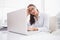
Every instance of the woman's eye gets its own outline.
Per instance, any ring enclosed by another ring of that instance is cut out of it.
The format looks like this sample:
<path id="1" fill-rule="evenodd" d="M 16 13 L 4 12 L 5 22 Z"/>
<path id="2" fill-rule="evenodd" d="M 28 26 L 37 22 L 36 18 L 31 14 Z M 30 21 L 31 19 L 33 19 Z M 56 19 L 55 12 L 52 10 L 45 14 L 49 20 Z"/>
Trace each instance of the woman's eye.
<path id="1" fill-rule="evenodd" d="M 34 8 L 31 9 L 34 10 Z"/>

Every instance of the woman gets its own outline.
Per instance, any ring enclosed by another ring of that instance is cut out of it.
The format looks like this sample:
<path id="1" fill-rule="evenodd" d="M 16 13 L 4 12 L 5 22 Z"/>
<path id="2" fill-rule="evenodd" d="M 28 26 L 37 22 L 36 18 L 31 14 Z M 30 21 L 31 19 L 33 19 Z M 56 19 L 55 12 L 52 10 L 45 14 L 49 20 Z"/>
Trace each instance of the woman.
<path id="1" fill-rule="evenodd" d="M 27 11 L 27 23 L 28 29 L 26 30 L 31 31 L 49 31 L 49 24 L 47 15 L 40 13 L 39 12 L 35 5 L 31 4 L 29 6 L 28 4 Z"/>

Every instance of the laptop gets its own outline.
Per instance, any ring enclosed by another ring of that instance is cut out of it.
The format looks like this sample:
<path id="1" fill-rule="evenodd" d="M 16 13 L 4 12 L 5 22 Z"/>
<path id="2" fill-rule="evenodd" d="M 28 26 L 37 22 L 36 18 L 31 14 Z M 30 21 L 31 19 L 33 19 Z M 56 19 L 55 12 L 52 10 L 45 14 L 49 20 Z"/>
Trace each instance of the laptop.
<path id="1" fill-rule="evenodd" d="M 25 9 L 21 9 L 13 12 L 11 12 L 7 14 L 7 19 L 8 31 L 20 34 L 27 35 L 31 35 L 37 33 L 39 32 L 37 31 L 27 31 L 27 27 L 26 24 L 27 26 L 26 21 L 26 16 L 27 18 L 26 14 L 26 10 Z"/>

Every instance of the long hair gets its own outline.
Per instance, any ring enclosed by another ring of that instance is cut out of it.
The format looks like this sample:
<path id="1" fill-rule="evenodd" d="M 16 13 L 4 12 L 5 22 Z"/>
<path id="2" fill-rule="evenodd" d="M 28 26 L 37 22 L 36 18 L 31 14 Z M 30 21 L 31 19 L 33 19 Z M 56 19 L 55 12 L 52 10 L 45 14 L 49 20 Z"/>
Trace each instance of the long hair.
<path id="1" fill-rule="evenodd" d="M 34 15 L 30 14 L 30 23 L 31 25 L 35 23 Z"/>
<path id="2" fill-rule="evenodd" d="M 33 4 L 29 4 L 27 8 L 29 8 L 30 6 L 37 7 Z"/>

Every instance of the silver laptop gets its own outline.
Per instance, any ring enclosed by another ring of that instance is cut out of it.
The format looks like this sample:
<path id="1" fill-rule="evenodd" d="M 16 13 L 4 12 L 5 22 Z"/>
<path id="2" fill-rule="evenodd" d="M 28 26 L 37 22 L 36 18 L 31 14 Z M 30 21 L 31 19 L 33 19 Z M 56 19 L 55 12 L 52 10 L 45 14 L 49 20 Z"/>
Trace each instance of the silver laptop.
<path id="1" fill-rule="evenodd" d="M 26 24 L 27 26 L 26 21 L 26 14 L 25 9 L 20 9 L 22 10 L 18 10 L 7 14 L 7 19 L 8 31 L 20 34 L 29 35 L 37 33 L 39 31 L 27 31 L 27 27 Z"/>

